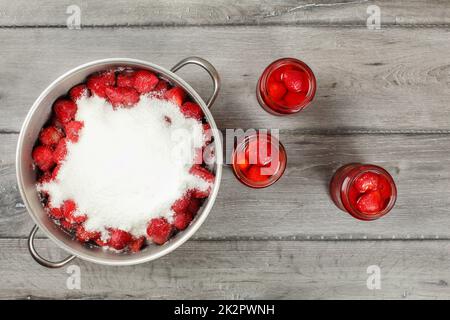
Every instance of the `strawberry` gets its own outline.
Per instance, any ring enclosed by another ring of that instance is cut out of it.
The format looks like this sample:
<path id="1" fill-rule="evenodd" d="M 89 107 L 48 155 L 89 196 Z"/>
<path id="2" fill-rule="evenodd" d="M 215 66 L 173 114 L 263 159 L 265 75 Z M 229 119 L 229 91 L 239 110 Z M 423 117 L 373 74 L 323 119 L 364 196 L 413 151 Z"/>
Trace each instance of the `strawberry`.
<path id="1" fill-rule="evenodd" d="M 246 177 L 250 180 L 256 182 L 261 182 L 265 181 L 270 177 L 267 175 L 263 175 L 261 172 L 262 167 L 255 165 L 251 165 L 250 167 L 245 174 Z"/>
<path id="2" fill-rule="evenodd" d="M 94 241 L 100 238 L 101 235 L 100 232 L 92 231 L 86 231 L 84 227 L 80 225 L 76 229 L 76 237 L 78 241 L 83 242 Z"/>
<path id="3" fill-rule="evenodd" d="M 240 151 L 236 154 L 235 159 L 235 163 L 239 168 L 242 172 L 244 172 L 248 169 L 250 165 L 249 161 L 249 157 L 248 148 L 244 151 Z"/>
<path id="4" fill-rule="evenodd" d="M 184 230 L 189 224 L 192 221 L 193 217 L 192 213 L 185 211 L 186 212 L 175 213 L 174 217 L 173 224 L 178 230 Z"/>
<path id="5" fill-rule="evenodd" d="M 57 219 L 62 219 L 64 217 L 63 213 L 60 208 L 53 207 L 49 207 L 48 209 L 48 213 L 52 218 Z"/>
<path id="6" fill-rule="evenodd" d="M 371 191 L 366 193 L 365 193 L 359 197 L 356 204 L 356 208 L 362 213 L 370 214 L 374 214 L 378 212 L 382 209 L 382 200 L 381 195 L 379 191 Z"/>
<path id="7" fill-rule="evenodd" d="M 174 87 L 166 92 L 165 91 L 164 98 L 166 98 L 168 100 L 173 102 L 179 106 L 182 106 L 184 100 L 186 96 L 186 94 L 184 90 L 182 88 L 178 87 Z"/>
<path id="8" fill-rule="evenodd" d="M 83 96 L 89 96 L 89 91 L 86 85 L 85 84 L 81 84 L 74 87 L 69 91 L 69 95 L 72 101 L 75 102 Z"/>
<path id="9" fill-rule="evenodd" d="M 191 198 L 191 197 L 190 193 L 186 193 L 180 198 L 175 201 L 171 208 L 175 213 L 185 213 L 189 205 Z"/>
<path id="10" fill-rule="evenodd" d="M 143 246 L 145 241 L 145 237 L 144 236 L 137 238 L 133 238 L 129 244 L 128 246 L 129 246 L 130 251 L 134 253 L 140 251 L 142 247 Z"/>
<path id="11" fill-rule="evenodd" d="M 54 126 L 48 126 L 50 127 L 43 128 L 40 133 L 39 136 L 39 140 L 43 145 L 52 146 L 56 145 L 63 136 L 63 134 L 59 129 Z"/>
<path id="12" fill-rule="evenodd" d="M 269 96 L 274 100 L 279 100 L 283 98 L 287 91 L 286 87 L 281 82 L 277 82 L 273 81 L 268 83 L 267 88 Z"/>
<path id="13" fill-rule="evenodd" d="M 209 123 L 205 123 L 201 126 L 203 127 L 203 132 L 204 144 L 209 144 L 212 140 L 213 135 L 211 127 Z"/>
<path id="14" fill-rule="evenodd" d="M 283 80 L 283 76 L 285 72 L 293 69 L 289 66 L 285 66 L 278 68 L 271 73 L 269 77 L 269 81 L 275 81 L 280 82 Z"/>
<path id="15" fill-rule="evenodd" d="M 387 201 L 391 198 L 392 194 L 392 189 L 390 184 L 388 180 L 383 176 L 379 176 L 378 183 L 378 189 L 380 192 L 381 196 L 383 200 Z"/>
<path id="16" fill-rule="evenodd" d="M 94 241 L 98 246 L 103 247 L 107 246 L 108 245 L 108 241 L 105 241 L 100 238 L 96 239 Z"/>
<path id="17" fill-rule="evenodd" d="M 288 107 L 296 107 L 302 104 L 304 101 L 306 97 L 305 93 L 304 92 L 298 93 L 292 92 L 288 92 L 284 97 L 283 102 L 284 100 L 284 104 Z"/>
<path id="18" fill-rule="evenodd" d="M 76 215 L 76 208 L 77 210 L 76 203 L 72 200 L 64 200 L 62 207 L 61 205 L 61 210 L 66 221 L 72 224 L 78 224 L 82 223 L 87 220 L 87 216 L 85 215 Z"/>
<path id="19" fill-rule="evenodd" d="M 100 97 L 105 98 L 106 98 L 106 95 L 105 90 L 107 87 L 114 86 L 115 84 L 115 75 L 114 71 L 108 71 L 106 72 L 98 73 L 90 76 L 87 81 L 87 85 L 88 89 L 90 89 L 93 94 L 95 94 Z"/>
<path id="20" fill-rule="evenodd" d="M 52 173 L 49 171 L 45 171 L 38 179 L 38 183 L 41 184 L 47 183 L 51 181 L 52 179 Z"/>
<path id="21" fill-rule="evenodd" d="M 214 174 L 207 169 L 199 165 L 196 165 L 192 166 L 189 172 L 189 173 L 202 179 L 206 181 L 206 182 L 213 183 L 215 178 Z"/>
<path id="22" fill-rule="evenodd" d="M 361 175 L 355 180 L 354 185 L 357 190 L 361 193 L 365 193 L 367 191 L 374 191 L 378 189 L 378 184 L 379 178 L 378 174 L 371 172 L 366 172 Z"/>
<path id="23" fill-rule="evenodd" d="M 74 119 L 75 115 L 77 111 L 77 107 L 75 103 L 73 101 L 66 99 L 59 99 L 54 103 L 53 108 L 54 112 L 57 120 L 61 122 L 62 123 L 66 123 Z"/>
<path id="24" fill-rule="evenodd" d="M 262 166 L 268 165 L 272 159 L 272 145 L 270 137 L 265 135 L 259 135 L 258 138 L 250 141 L 246 150 L 246 158 L 250 160 L 250 164 L 256 164 Z M 256 159 L 256 163 L 254 163 L 255 161 Z"/>
<path id="25" fill-rule="evenodd" d="M 110 229 L 110 238 L 108 241 L 108 245 L 113 248 L 117 250 L 121 250 L 125 248 L 130 242 L 132 239 L 132 235 L 128 232 L 118 229 Z"/>
<path id="26" fill-rule="evenodd" d="M 173 226 L 169 223 L 167 221 L 165 218 L 155 218 L 150 221 L 150 222 L 147 228 L 147 233 L 149 237 L 151 237 L 153 242 L 160 245 L 164 244 L 170 237 L 172 233 L 174 230 Z"/>
<path id="27" fill-rule="evenodd" d="M 63 219 L 61 220 L 60 221 L 60 226 L 65 230 L 69 232 L 72 232 L 75 228 L 76 226 L 73 224 Z"/>
<path id="28" fill-rule="evenodd" d="M 192 198 L 187 209 L 188 212 L 195 216 L 199 210 L 201 205 L 201 200 L 196 198 Z"/>
<path id="29" fill-rule="evenodd" d="M 65 128 L 66 138 L 72 142 L 77 142 L 79 138 L 79 132 L 84 125 L 83 122 L 79 121 L 71 121 L 64 126 Z"/>
<path id="30" fill-rule="evenodd" d="M 287 70 L 283 72 L 282 79 L 284 84 L 289 91 L 294 92 L 307 91 L 308 82 L 306 78 L 304 73 L 302 71 L 294 70 Z"/>
<path id="31" fill-rule="evenodd" d="M 191 167 L 189 173 L 200 178 L 211 184 L 214 182 L 215 178 L 214 174 L 205 168 L 197 164 L 196 164 Z M 195 198 L 205 198 L 209 196 L 211 190 L 211 186 L 206 190 L 202 190 L 196 189 L 192 190 L 192 196 Z"/>
<path id="32" fill-rule="evenodd" d="M 186 118 L 193 118 L 199 121 L 201 121 L 204 116 L 203 112 L 201 108 L 198 104 L 191 102 L 186 102 L 180 106 L 180 110 Z"/>
<path id="33" fill-rule="evenodd" d="M 134 87 L 139 93 L 143 94 L 151 92 L 156 86 L 158 84 L 159 80 L 157 76 L 153 73 L 147 70 L 139 70 L 135 72 L 134 77 Z"/>
<path id="34" fill-rule="evenodd" d="M 122 105 L 125 106 L 131 106 L 135 104 L 139 101 L 140 97 L 139 93 L 134 89 L 133 88 L 123 87 L 108 87 L 104 90 L 107 96 L 111 103 L 114 107 Z"/>
<path id="35" fill-rule="evenodd" d="M 53 153 L 50 147 L 41 145 L 34 148 L 32 153 L 32 157 L 34 161 L 34 162 L 38 167 L 39 169 L 43 171 L 47 171 L 51 168 L 52 168 L 55 163 L 53 159 Z"/>
<path id="36" fill-rule="evenodd" d="M 61 165 L 59 164 L 55 166 L 51 174 L 50 181 L 56 179 L 60 169 Z"/>
<path id="37" fill-rule="evenodd" d="M 157 85 L 155 86 L 154 91 L 160 92 L 161 93 L 165 93 L 169 88 L 169 83 L 167 81 L 160 79 Z"/>
<path id="38" fill-rule="evenodd" d="M 126 70 L 118 74 L 117 79 L 117 87 L 125 87 L 132 88 L 134 87 L 135 77 L 135 73 L 134 71 Z"/>
<path id="39" fill-rule="evenodd" d="M 75 222 L 74 214 L 76 210 L 77 209 L 76 204 L 74 201 L 69 199 L 70 200 L 65 200 L 62 205 L 61 208 L 62 213 L 66 221 L 72 224 L 75 224 L 76 220 Z"/>
<path id="40" fill-rule="evenodd" d="M 53 158 L 54 162 L 58 164 L 62 162 L 65 158 L 67 154 L 67 142 L 66 138 L 62 138 L 58 143 L 53 153 Z"/>

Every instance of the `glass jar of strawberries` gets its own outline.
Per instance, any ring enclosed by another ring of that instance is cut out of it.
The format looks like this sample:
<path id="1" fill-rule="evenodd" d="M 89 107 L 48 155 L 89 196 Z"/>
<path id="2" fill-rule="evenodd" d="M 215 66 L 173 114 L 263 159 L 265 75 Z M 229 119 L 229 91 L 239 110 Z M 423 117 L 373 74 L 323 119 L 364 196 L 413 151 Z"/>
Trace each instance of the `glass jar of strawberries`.
<path id="1" fill-rule="evenodd" d="M 265 132 L 259 132 L 246 137 L 239 142 L 233 152 L 232 159 L 233 170 L 236 177 L 244 184 L 253 188 L 263 188 L 271 185 L 281 178 L 286 167 L 287 161 L 286 152 L 283 145 L 273 136 Z"/>
<path id="2" fill-rule="evenodd" d="M 332 199 L 338 208 L 349 213 L 354 217 L 361 220 L 375 220 L 387 214 L 394 206 L 397 196 L 397 191 L 395 183 L 392 177 L 387 171 L 380 167 L 375 165 L 354 163 L 346 165 L 337 170 L 332 179 L 330 185 L 330 194 Z"/>
<path id="3" fill-rule="evenodd" d="M 263 108 L 270 113 L 277 115 L 286 115 L 295 113 L 300 111 L 307 107 L 314 97 L 316 89 L 316 81 L 313 71 L 303 62 L 293 58 L 282 58 L 271 63 L 264 71 L 258 81 L 257 88 L 257 97 L 258 101 Z"/>

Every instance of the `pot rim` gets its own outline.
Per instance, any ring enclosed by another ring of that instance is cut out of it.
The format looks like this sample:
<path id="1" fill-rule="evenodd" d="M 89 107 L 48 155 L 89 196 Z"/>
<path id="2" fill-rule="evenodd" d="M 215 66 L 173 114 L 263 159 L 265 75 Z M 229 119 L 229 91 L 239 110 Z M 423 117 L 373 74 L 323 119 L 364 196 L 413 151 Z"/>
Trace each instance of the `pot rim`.
<path id="1" fill-rule="evenodd" d="M 46 236 L 55 242 L 57 246 L 77 257 L 87 261 L 99 264 L 121 266 L 138 264 L 154 260 L 163 256 L 175 250 L 190 238 L 200 227 L 206 219 L 210 212 L 215 202 L 220 186 L 222 175 L 223 151 L 221 138 L 218 132 L 217 126 L 212 115 L 205 102 L 193 88 L 185 81 L 173 72 L 155 64 L 142 60 L 130 58 L 106 58 L 92 61 L 78 66 L 66 72 L 51 83 L 37 98 L 30 109 L 22 125 L 18 139 L 16 153 L 16 177 L 20 193 L 29 214 L 39 228 L 43 230 Z M 108 65 L 114 64 L 133 67 L 150 68 L 181 86 L 200 105 L 211 127 L 214 138 L 216 162 L 215 163 L 216 170 L 215 175 L 215 181 L 212 189 L 205 206 L 202 211 L 186 230 L 181 231 L 177 237 L 169 240 L 159 252 L 125 260 L 118 260 L 103 258 L 95 258 L 78 251 L 57 238 L 41 221 L 41 220 L 31 208 L 24 186 L 22 167 L 22 151 L 25 138 L 25 133 L 31 121 L 43 99 L 59 85 L 61 81 L 69 77 L 75 73 L 94 66 Z"/>

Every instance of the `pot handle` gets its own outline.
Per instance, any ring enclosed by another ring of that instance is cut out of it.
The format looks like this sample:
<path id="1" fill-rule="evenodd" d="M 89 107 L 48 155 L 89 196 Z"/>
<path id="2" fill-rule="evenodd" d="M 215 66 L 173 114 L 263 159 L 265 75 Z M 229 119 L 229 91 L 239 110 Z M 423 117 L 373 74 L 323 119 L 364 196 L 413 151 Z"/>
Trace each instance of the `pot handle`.
<path id="1" fill-rule="evenodd" d="M 194 64 L 199 66 L 203 68 L 210 76 L 213 82 L 213 92 L 211 96 L 208 100 L 206 104 L 209 109 L 214 102 L 217 97 L 220 87 L 220 77 L 217 71 L 213 65 L 205 59 L 199 57 L 191 56 L 193 57 L 188 57 L 182 60 L 171 68 L 172 73 L 177 71 L 186 65 L 190 64 Z"/>
<path id="2" fill-rule="evenodd" d="M 62 267 L 77 257 L 73 255 L 72 255 L 62 260 L 57 262 L 53 262 L 46 259 L 45 259 L 38 254 L 34 246 L 34 242 L 35 236 L 39 228 L 36 224 L 31 231 L 28 240 L 28 247 L 31 255 L 34 259 L 37 262 L 43 266 L 49 268 L 58 268 Z"/>

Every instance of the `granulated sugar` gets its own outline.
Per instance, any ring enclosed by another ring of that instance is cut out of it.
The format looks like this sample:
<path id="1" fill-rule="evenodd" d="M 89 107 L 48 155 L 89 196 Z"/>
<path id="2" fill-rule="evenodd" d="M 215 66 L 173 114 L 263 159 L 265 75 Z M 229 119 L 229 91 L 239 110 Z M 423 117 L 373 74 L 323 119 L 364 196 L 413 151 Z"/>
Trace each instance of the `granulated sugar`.
<path id="1" fill-rule="evenodd" d="M 162 216 L 170 221 L 172 217 L 171 205 L 189 189 L 197 188 L 205 191 L 209 186 L 205 181 L 189 174 L 189 170 L 192 165 L 194 156 L 192 149 L 203 146 L 203 133 L 201 123 L 191 118 L 185 118 L 176 105 L 171 102 L 141 95 L 140 103 L 131 108 L 119 108 L 115 110 L 105 99 L 95 96 L 84 97 L 77 101 L 78 109 L 76 120 L 85 122 L 77 143 L 68 144 L 68 154 L 60 169 L 56 181 L 37 186 L 41 190 L 48 190 L 52 207 L 59 207 L 66 199 L 73 199 L 77 205 L 77 214 L 86 214 L 88 218 L 85 224 L 86 231 L 100 231 L 104 236 L 108 227 L 117 228 L 130 232 L 136 236 L 145 235 L 147 224 L 152 218 Z"/>

